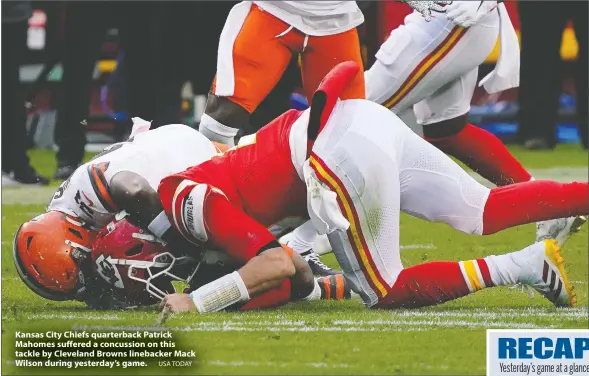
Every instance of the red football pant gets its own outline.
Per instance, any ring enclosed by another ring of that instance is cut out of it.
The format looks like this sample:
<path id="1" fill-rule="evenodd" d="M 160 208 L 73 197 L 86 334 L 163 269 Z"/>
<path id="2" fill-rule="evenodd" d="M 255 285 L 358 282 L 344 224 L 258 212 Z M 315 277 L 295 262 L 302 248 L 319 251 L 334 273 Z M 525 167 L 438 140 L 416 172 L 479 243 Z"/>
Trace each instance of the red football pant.
<path id="1" fill-rule="evenodd" d="M 395 283 L 388 291 L 387 295 L 372 308 L 385 308 L 389 309 L 400 308 L 418 308 L 442 303 L 462 297 L 485 287 L 494 287 L 485 259 L 478 259 L 464 262 L 432 262 L 418 265 L 402 270 Z M 481 281 L 477 269 L 483 279 Z"/>
<path id="2" fill-rule="evenodd" d="M 582 215 L 587 215 L 589 211 L 589 184 L 585 182 L 560 183 L 552 181 L 544 181 L 538 180 L 501 187 L 492 189 L 485 205 L 483 216 L 483 235 L 492 234 L 501 230 L 523 224 L 559 218 Z"/>
<path id="3" fill-rule="evenodd" d="M 241 311 L 261 309 L 265 309 L 274 308 L 281 306 L 289 302 L 291 293 L 291 285 L 290 280 L 285 280 L 280 286 L 274 289 L 265 292 L 255 297 L 250 300 L 240 308 Z"/>
<path id="4" fill-rule="evenodd" d="M 525 182 L 530 180 L 531 176 L 525 169 L 511 154 L 501 140 L 491 133 L 485 130 L 468 123 L 458 134 L 452 136 L 441 138 L 426 138 L 426 140 L 445 153 L 455 157 L 486 179 L 499 186 L 520 182 Z"/>

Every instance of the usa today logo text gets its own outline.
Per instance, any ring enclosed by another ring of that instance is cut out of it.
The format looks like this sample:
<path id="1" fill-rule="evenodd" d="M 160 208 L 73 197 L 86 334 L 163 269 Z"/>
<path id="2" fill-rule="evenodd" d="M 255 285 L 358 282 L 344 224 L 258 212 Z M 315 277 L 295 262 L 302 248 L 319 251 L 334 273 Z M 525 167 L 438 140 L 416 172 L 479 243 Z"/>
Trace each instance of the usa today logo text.
<path id="1" fill-rule="evenodd" d="M 487 376 L 497 376 L 508 375 L 512 376 L 529 375 L 555 376 L 568 375 L 572 376 L 589 375 L 589 330 L 578 330 L 487 330 Z"/>

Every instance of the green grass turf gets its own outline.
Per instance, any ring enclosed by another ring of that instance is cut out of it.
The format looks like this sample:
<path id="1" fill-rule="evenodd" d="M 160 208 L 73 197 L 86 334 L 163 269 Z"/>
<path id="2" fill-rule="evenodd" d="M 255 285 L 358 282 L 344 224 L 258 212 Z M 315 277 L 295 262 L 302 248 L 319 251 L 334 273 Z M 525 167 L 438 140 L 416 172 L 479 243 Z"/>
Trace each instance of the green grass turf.
<path id="1" fill-rule="evenodd" d="M 28 151 L 31 163 L 36 169 L 38 173 L 47 177 L 51 179 L 56 171 L 57 165 L 54 151 L 45 149 L 42 150 L 38 149 Z M 96 153 L 92 153 L 86 152 L 83 159 L 85 162 L 92 158 Z M 56 181 L 52 181 L 51 184 L 54 185 L 59 185 L 60 182 Z"/>
<path id="2" fill-rule="evenodd" d="M 570 309 L 557 309 L 538 294 L 531 300 L 526 294 L 504 287 L 488 289 L 443 305 L 427 309 L 389 311 L 365 309 L 359 301 L 298 303 L 272 311 L 200 315 L 188 314 L 172 317 L 163 326 L 172 329 L 180 347 L 195 349 L 198 361 L 193 367 L 169 369 L 154 367 L 111 371 L 104 369 L 17 368 L 12 364 L 14 336 L 16 330 L 62 330 L 85 327 L 88 331 L 98 327 L 153 327 L 159 315 L 155 309 L 120 312 L 88 312 L 81 303 L 46 301 L 29 291 L 18 278 L 11 258 L 11 240 L 19 224 L 42 212 L 44 205 L 27 203 L 25 199 L 19 204 L 2 204 L 2 374 L 52 373 L 135 374 L 199 373 L 204 374 L 364 374 L 469 375 L 485 373 L 485 329 L 490 328 L 588 328 L 588 288 L 587 226 L 569 241 L 563 250 L 570 279 L 576 287 L 579 307 Z M 534 241 L 534 225 L 525 225 L 485 237 L 468 236 L 441 224 L 432 224 L 404 215 L 401 219 L 402 260 L 406 266 L 434 260 L 454 260 L 471 259 L 518 250 Z M 561 146 L 553 154 L 516 151 L 527 167 L 587 166 L 587 154 L 574 146 Z M 54 167 L 47 152 L 35 152 L 32 159 L 42 172 L 51 173 Z M 332 254 L 323 259 L 335 266 Z"/>

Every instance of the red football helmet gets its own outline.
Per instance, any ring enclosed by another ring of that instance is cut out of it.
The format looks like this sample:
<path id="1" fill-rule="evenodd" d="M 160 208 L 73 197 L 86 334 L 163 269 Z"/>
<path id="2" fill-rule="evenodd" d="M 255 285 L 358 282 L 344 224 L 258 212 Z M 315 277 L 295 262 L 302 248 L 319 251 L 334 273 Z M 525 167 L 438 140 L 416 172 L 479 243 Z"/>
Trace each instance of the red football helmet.
<path id="1" fill-rule="evenodd" d="M 134 225 L 124 218 L 112 222 L 99 233 L 92 248 L 92 263 L 94 271 L 109 284 L 114 298 L 129 305 L 147 305 L 156 303 L 162 300 L 166 294 L 176 292 L 171 282 L 174 280 L 189 283 L 198 269 L 199 263 L 196 257 L 174 255 L 168 246 L 156 237 Z"/>

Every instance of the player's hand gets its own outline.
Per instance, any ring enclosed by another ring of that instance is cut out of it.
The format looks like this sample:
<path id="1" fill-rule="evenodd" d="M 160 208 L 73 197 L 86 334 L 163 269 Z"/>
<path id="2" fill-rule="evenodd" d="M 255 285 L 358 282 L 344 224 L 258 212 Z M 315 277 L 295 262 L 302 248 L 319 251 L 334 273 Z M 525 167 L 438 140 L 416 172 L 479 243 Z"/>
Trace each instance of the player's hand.
<path id="1" fill-rule="evenodd" d="M 165 297 L 161 304 L 162 312 L 171 313 L 180 313 L 184 312 L 197 311 L 197 309 L 192 299 L 188 294 L 182 293 L 176 293 L 165 296 Z"/>
<path id="2" fill-rule="evenodd" d="M 409 0 L 400 0 L 405 3 L 410 7 L 421 14 L 425 19 L 428 22 L 432 20 L 432 12 L 445 13 L 446 11 L 446 6 L 452 3 L 452 1 L 429 1 L 415 0 L 417 1 Z"/>
<path id="3" fill-rule="evenodd" d="M 492 10 L 497 7 L 497 1 L 454 1 L 453 3 L 446 7 L 446 18 L 458 26 L 465 27 L 469 27 L 478 23 L 482 17 L 483 17 Z"/>

